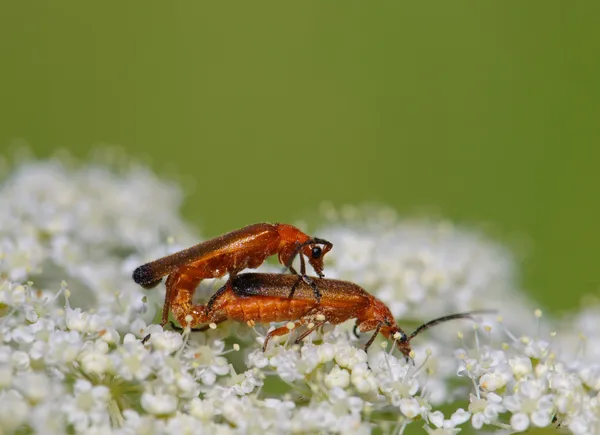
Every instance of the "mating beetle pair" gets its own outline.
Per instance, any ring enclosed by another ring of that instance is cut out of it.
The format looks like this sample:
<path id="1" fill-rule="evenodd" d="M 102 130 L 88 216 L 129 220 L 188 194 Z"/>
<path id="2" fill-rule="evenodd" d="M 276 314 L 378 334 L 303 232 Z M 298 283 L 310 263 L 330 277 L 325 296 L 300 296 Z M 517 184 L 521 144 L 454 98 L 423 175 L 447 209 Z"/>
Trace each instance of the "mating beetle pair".
<path id="1" fill-rule="evenodd" d="M 386 305 L 357 285 L 350 282 L 323 278 L 323 258 L 333 247 L 332 243 L 322 239 L 310 237 L 292 225 L 260 223 L 248 226 L 138 267 L 133 274 L 133 280 L 145 288 L 156 287 L 167 274 L 165 303 L 163 309 L 161 326 L 166 325 L 170 309 L 180 325 L 193 327 L 209 323 L 219 323 L 227 320 L 262 323 L 286 321 L 294 322 L 294 328 L 306 327 L 296 339 L 297 343 L 326 323 L 339 324 L 351 319 L 356 319 L 355 332 L 375 331 L 365 345 L 366 351 L 379 333 L 394 340 L 399 349 L 407 359 L 411 352 L 410 340 L 424 330 L 438 323 L 453 319 L 468 318 L 480 312 L 460 313 L 442 317 L 426 323 L 408 336 L 398 327 L 392 314 Z M 193 305 L 192 299 L 195 289 L 202 279 L 221 277 L 229 273 L 228 282 L 215 293 L 206 305 Z M 259 267 L 267 257 L 277 254 L 279 260 L 292 274 L 263 274 L 255 273 L 237 274 L 244 269 Z M 290 333 L 290 328 L 286 326 L 269 331 L 263 346 L 264 351 L 270 338 Z M 305 256 L 319 277 L 315 278 L 306 276 Z M 300 274 L 292 266 L 293 260 L 300 254 Z"/>

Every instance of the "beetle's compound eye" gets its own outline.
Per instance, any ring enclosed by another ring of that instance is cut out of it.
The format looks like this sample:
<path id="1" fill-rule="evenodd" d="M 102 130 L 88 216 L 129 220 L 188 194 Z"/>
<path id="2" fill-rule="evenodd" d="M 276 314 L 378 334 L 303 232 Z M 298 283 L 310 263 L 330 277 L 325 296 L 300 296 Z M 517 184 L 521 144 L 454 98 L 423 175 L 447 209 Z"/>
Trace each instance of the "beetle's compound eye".
<path id="1" fill-rule="evenodd" d="M 322 253 L 322 249 L 319 247 L 313 247 L 311 251 L 311 256 L 313 259 L 317 259 L 321 257 Z"/>

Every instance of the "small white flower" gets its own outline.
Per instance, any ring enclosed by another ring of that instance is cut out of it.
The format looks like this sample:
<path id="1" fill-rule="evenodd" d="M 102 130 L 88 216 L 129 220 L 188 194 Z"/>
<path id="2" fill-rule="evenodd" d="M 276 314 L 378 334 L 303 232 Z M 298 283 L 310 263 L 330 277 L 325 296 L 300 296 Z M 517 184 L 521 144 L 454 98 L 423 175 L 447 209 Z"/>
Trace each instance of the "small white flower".
<path id="1" fill-rule="evenodd" d="M 524 376 L 532 372 L 532 366 L 531 359 L 527 357 L 522 357 L 518 356 L 512 358 L 508 361 L 511 368 L 516 379 L 519 379 Z"/>
<path id="2" fill-rule="evenodd" d="M 419 402 L 414 398 L 404 398 L 400 400 L 400 411 L 409 419 L 413 419 L 417 417 L 421 412 L 421 408 Z"/>
<path id="3" fill-rule="evenodd" d="M 502 388 L 506 386 L 508 379 L 502 373 L 496 372 L 490 372 L 492 373 L 487 373 L 482 376 L 479 381 L 479 384 L 482 389 L 486 391 L 495 391 Z"/>
<path id="4" fill-rule="evenodd" d="M 280 350 L 278 354 L 270 358 L 269 361 L 270 366 L 276 368 L 277 374 L 284 380 L 288 382 L 292 382 L 298 379 L 303 379 L 303 374 L 298 369 L 298 360 L 299 358 L 297 354 L 294 350 L 283 350 L 283 348 L 279 348 Z"/>
<path id="5" fill-rule="evenodd" d="M 521 381 L 516 388 L 516 394 L 504 398 L 503 405 L 510 411 L 517 415 L 516 422 L 517 427 L 524 425 L 524 418 L 528 419 L 527 428 L 529 425 L 529 419 L 535 426 L 542 427 L 548 426 L 551 423 L 554 410 L 554 396 L 550 394 L 546 394 L 546 386 L 544 382 L 539 380 L 531 381 Z M 526 429 L 517 429 L 521 431 Z"/>
<path id="6" fill-rule="evenodd" d="M 459 409 L 455 411 L 452 415 L 450 420 L 454 426 L 457 426 L 463 424 L 468 421 L 471 417 L 471 413 L 464 410 L 464 409 L 460 408 Z"/>
<path id="7" fill-rule="evenodd" d="M 475 429 L 480 429 L 485 424 L 493 424 L 498 418 L 499 414 L 504 412 L 506 410 L 502 404 L 502 398 L 496 394 L 492 393 L 488 393 L 486 398 L 478 398 L 472 394 L 470 396 L 470 404 L 468 409 L 472 416 L 472 424 Z"/>
<path id="8" fill-rule="evenodd" d="M 113 328 L 105 328 L 100 335 L 100 339 L 107 343 L 111 345 L 115 345 L 120 341 L 120 337 L 118 332 Z"/>
<path id="9" fill-rule="evenodd" d="M 147 334 L 148 336 L 147 326 L 145 322 L 142 318 L 137 318 L 131 323 L 130 328 L 130 332 L 139 338 L 144 338 Z M 152 335 L 151 337 L 152 341 L 154 338 Z"/>
<path id="10" fill-rule="evenodd" d="M 12 355 L 12 359 L 13 365 L 15 369 L 21 371 L 29 369 L 30 365 L 30 359 L 28 354 L 24 352 L 20 351 L 15 351 Z"/>
<path id="11" fill-rule="evenodd" d="M 3 433 L 13 433 L 22 425 L 26 422 L 29 415 L 29 406 L 21 396 L 13 390 L 10 390 L 5 392 L 0 392 L 0 425 Z"/>
<path id="12" fill-rule="evenodd" d="M 147 392 L 142 394 L 141 401 L 141 405 L 148 413 L 159 416 L 163 416 L 171 414 L 177 409 L 178 401 L 176 397 L 166 394 L 152 394 Z"/>
<path id="13" fill-rule="evenodd" d="M 108 351 L 108 344 L 100 339 L 94 342 L 86 342 L 82 351 L 78 359 L 84 372 L 91 374 L 101 375 L 106 371 L 110 360 L 107 355 Z"/>
<path id="14" fill-rule="evenodd" d="M 205 423 L 211 421 L 216 412 L 213 402 L 210 400 L 202 400 L 198 398 L 194 398 L 188 405 L 190 414 L 199 420 Z"/>
<path id="15" fill-rule="evenodd" d="M 191 365 L 195 370 L 196 375 L 199 376 L 203 383 L 207 385 L 212 385 L 216 382 L 217 376 L 226 376 L 229 372 L 229 362 L 225 357 L 221 356 L 224 352 L 224 342 L 219 340 L 214 340 L 210 346 L 193 344 L 186 347 L 183 353 L 185 360 L 190 362 Z"/>
<path id="16" fill-rule="evenodd" d="M 342 345 L 336 350 L 335 359 L 336 363 L 341 367 L 350 369 L 352 370 L 356 365 L 363 364 L 367 362 L 367 354 L 361 349 L 352 346 L 346 345 Z"/>
<path id="17" fill-rule="evenodd" d="M 126 380 L 130 380 L 135 379 L 139 381 L 145 380 L 151 373 L 152 369 L 148 352 L 143 347 L 140 343 L 135 342 L 118 349 L 118 351 L 111 354 L 110 357 L 112 362 L 111 366 L 119 376 Z"/>
<path id="18" fill-rule="evenodd" d="M 438 428 L 443 426 L 444 420 L 444 414 L 440 411 L 437 411 L 430 413 L 428 417 L 429 421 L 434 424 Z"/>
<path id="19" fill-rule="evenodd" d="M 233 390 L 238 396 L 242 396 L 250 393 L 255 390 L 255 388 L 263 385 L 263 381 L 259 378 L 253 370 L 249 370 L 239 375 L 233 375 L 231 379 L 229 384 Z"/>
<path id="20" fill-rule="evenodd" d="M 511 416 L 510 420 L 510 424 L 513 429 L 518 432 L 520 432 L 524 431 L 528 429 L 530 423 L 529 419 L 527 415 L 523 413 L 516 413 Z"/>
<path id="21" fill-rule="evenodd" d="M 199 387 L 196 381 L 192 376 L 187 373 L 178 373 L 176 376 L 176 384 L 179 391 L 179 397 L 186 398 L 190 398 L 197 397 L 199 392 Z"/>
<path id="22" fill-rule="evenodd" d="M 2 363 L 1 365 L 0 363 L 0 389 L 4 389 L 10 386 L 12 381 L 13 375 L 13 371 L 12 366 L 6 363 Z"/>
<path id="23" fill-rule="evenodd" d="M 261 369 L 265 367 L 269 364 L 269 360 L 261 349 L 256 349 L 248 355 L 248 367 L 255 367 Z"/>
<path id="24" fill-rule="evenodd" d="M 10 339 L 19 344 L 26 345 L 33 343 L 35 337 L 30 328 L 25 326 L 20 326 L 11 331 L 7 338 L 9 337 Z"/>
<path id="25" fill-rule="evenodd" d="M 50 394 L 50 381 L 47 376 L 40 373 L 28 372 L 21 372 L 14 377 L 13 384 L 14 388 L 20 392 L 24 397 L 32 403 L 35 403 L 40 401 Z"/>
<path id="26" fill-rule="evenodd" d="M 544 340 L 540 340 L 526 339 L 526 345 L 524 351 L 525 355 L 531 358 L 540 359 L 544 358 L 548 355 L 550 343 Z"/>
<path id="27" fill-rule="evenodd" d="M 321 356 L 318 351 L 318 347 L 311 344 L 305 344 L 301 349 L 300 354 L 300 358 L 298 362 L 298 369 L 302 372 L 306 374 L 312 372 L 321 362 Z"/>
<path id="28" fill-rule="evenodd" d="M 454 412 L 450 419 L 446 420 L 443 413 L 439 411 L 436 411 L 428 415 L 429 420 L 437 429 L 432 429 L 426 425 L 425 428 L 430 435 L 453 435 L 461 431 L 461 429 L 455 427 L 468 421 L 471 415 L 470 413 L 465 411 L 460 407 L 458 410 Z"/>
<path id="29" fill-rule="evenodd" d="M 596 391 L 600 391 L 600 364 L 590 365 L 591 366 L 582 367 L 579 371 L 579 375 L 581 379 L 585 384 L 589 388 Z"/>
<path id="30" fill-rule="evenodd" d="M 47 355 L 48 351 L 48 343 L 41 341 L 35 341 L 29 350 L 29 356 L 32 360 L 37 361 L 44 359 Z"/>
<path id="31" fill-rule="evenodd" d="M 89 315 L 88 313 L 84 312 L 79 308 L 72 309 L 67 307 L 66 312 L 66 327 L 72 331 L 82 332 L 86 332 L 87 330 Z"/>
<path id="32" fill-rule="evenodd" d="M 323 343 L 322 345 L 317 348 L 318 353 L 320 358 L 320 363 L 324 364 L 329 362 L 333 360 L 336 354 L 336 350 L 334 345 L 330 343 Z"/>
<path id="33" fill-rule="evenodd" d="M 358 363 L 352 369 L 350 378 L 352 383 L 359 392 L 365 394 L 377 391 L 377 383 L 372 371 L 368 367 L 366 363 Z"/>
<path id="34" fill-rule="evenodd" d="M 178 350 L 183 344 L 183 340 L 181 334 L 173 331 L 150 332 L 145 327 L 141 329 L 146 333 L 151 333 L 150 341 L 155 349 L 165 352 L 166 354 L 170 354 Z"/>
<path id="35" fill-rule="evenodd" d="M 330 389 L 334 387 L 346 388 L 350 383 L 350 375 L 347 370 L 343 369 L 336 365 L 325 377 L 324 381 L 326 386 Z"/>

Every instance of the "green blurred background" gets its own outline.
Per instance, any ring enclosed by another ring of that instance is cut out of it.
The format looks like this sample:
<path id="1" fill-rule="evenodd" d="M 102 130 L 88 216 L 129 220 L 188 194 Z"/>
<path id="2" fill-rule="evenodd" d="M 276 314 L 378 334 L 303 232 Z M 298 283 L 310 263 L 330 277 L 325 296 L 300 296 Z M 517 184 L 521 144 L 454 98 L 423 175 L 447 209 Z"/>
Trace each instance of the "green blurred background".
<path id="1" fill-rule="evenodd" d="M 338 205 L 374 201 L 391 205 L 404 214 L 435 206 L 442 215 L 465 224 L 490 223 L 493 235 L 514 247 L 529 246 L 522 268 L 522 284 L 553 310 L 576 308 L 583 293 L 598 292 L 600 235 L 599 164 L 600 38 L 598 1 L 407 2 L 401 0 L 374 2 L 340 1 L 268 2 L 158 2 L 4 1 L 0 7 L 0 148 L 8 153 L 15 142 L 24 141 L 41 157 L 63 147 L 81 157 L 98 144 L 120 145 L 137 158 L 145 158 L 163 175 L 177 175 L 187 185 L 195 184 L 184 213 L 208 236 L 260 221 L 292 221 L 313 214 L 324 199 Z"/>

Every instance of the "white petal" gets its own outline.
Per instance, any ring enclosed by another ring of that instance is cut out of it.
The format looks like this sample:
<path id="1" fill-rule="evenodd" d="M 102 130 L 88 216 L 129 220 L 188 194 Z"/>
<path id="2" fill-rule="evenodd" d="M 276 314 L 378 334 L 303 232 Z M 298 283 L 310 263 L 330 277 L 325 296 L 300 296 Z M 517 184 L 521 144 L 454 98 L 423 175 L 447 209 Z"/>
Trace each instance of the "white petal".
<path id="1" fill-rule="evenodd" d="M 529 426 L 529 419 L 527 415 L 522 413 L 517 413 L 512 416 L 510 420 L 511 427 L 516 431 L 521 432 L 526 430 Z"/>
<path id="2" fill-rule="evenodd" d="M 407 418 L 412 419 L 419 415 L 420 411 L 420 406 L 416 399 L 412 398 L 405 398 L 400 400 L 400 410 Z"/>
<path id="3" fill-rule="evenodd" d="M 552 419 L 551 418 L 551 414 L 547 412 L 543 411 L 536 411 L 531 414 L 531 421 L 535 426 L 540 427 L 545 427 L 549 425 L 550 425 Z"/>
<path id="4" fill-rule="evenodd" d="M 487 423 L 486 419 L 483 413 L 477 413 L 473 415 L 472 420 L 471 419 L 473 428 L 478 429 L 482 427 L 484 423 Z"/>
<path id="5" fill-rule="evenodd" d="M 430 422 L 434 424 L 437 428 L 441 428 L 443 426 L 444 420 L 444 415 L 443 413 L 439 411 L 435 411 L 435 412 L 430 413 L 428 417 Z"/>
<path id="6" fill-rule="evenodd" d="M 455 427 L 464 423 L 470 419 L 471 415 L 470 413 L 461 408 L 460 408 L 452 414 L 451 419 L 451 420 Z"/>

